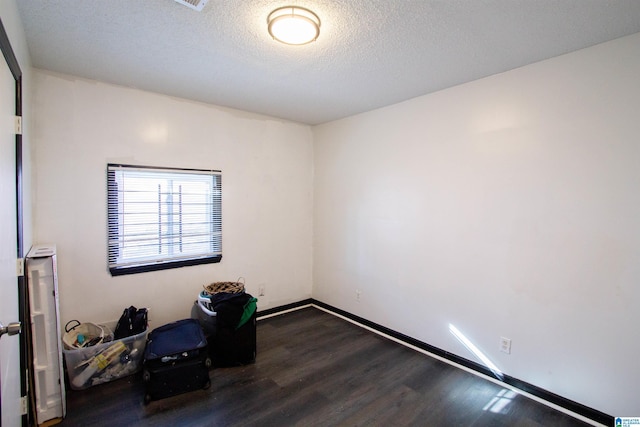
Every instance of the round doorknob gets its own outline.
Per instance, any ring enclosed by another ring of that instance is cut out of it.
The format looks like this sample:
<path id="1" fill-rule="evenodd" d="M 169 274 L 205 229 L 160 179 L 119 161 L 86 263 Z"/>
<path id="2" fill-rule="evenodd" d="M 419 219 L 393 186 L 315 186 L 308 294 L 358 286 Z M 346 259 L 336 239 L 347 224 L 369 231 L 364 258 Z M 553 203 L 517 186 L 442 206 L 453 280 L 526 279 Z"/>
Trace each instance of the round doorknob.
<path id="1" fill-rule="evenodd" d="M 4 327 L 0 321 L 0 337 L 5 334 L 11 335 L 15 335 L 21 333 L 21 323 L 19 322 L 12 322 L 8 325 Z"/>

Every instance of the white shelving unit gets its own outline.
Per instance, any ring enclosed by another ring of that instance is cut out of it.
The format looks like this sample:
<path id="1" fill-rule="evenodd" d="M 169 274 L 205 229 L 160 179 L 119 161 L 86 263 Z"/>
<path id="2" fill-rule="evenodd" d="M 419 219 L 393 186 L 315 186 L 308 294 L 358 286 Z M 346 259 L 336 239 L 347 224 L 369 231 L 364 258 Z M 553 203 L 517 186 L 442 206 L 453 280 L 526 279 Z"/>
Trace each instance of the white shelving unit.
<path id="1" fill-rule="evenodd" d="M 50 420 L 61 419 L 66 415 L 66 402 L 60 329 L 56 255 L 56 245 L 39 245 L 33 247 L 27 255 L 26 266 L 29 295 L 33 356 L 33 370 L 35 386 L 37 424 L 40 425 Z"/>

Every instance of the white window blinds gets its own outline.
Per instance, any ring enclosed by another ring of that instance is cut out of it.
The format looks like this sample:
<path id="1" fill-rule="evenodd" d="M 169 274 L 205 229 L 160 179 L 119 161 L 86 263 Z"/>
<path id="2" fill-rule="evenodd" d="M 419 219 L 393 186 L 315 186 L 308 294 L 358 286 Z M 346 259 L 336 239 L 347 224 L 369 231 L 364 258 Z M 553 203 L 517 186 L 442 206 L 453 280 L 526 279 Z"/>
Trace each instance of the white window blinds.
<path id="1" fill-rule="evenodd" d="M 132 273 L 220 261 L 222 255 L 221 216 L 222 189 L 220 171 L 191 170 L 156 168 L 108 164 L 108 266 L 113 275 Z"/>

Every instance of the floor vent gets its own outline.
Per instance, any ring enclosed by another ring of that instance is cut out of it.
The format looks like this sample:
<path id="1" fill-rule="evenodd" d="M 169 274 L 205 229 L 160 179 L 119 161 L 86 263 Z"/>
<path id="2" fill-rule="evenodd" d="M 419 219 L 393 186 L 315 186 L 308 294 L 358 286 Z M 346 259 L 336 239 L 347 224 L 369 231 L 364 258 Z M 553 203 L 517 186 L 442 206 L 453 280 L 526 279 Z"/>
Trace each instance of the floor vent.
<path id="1" fill-rule="evenodd" d="M 197 11 L 201 11 L 206 4 L 208 0 L 174 0 L 178 3 L 184 5 Z"/>

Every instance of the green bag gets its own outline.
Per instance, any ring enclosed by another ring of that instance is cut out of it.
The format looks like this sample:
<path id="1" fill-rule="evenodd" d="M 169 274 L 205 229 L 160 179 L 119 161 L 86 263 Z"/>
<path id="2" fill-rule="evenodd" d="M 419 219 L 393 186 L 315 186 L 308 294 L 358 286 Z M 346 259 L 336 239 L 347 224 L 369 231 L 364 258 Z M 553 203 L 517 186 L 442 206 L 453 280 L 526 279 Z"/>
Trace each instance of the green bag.
<path id="1" fill-rule="evenodd" d="M 243 313 L 237 326 L 236 330 L 242 326 L 252 317 L 256 310 L 257 306 L 256 304 L 258 300 L 254 296 L 247 301 L 243 307 Z"/>

